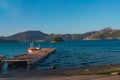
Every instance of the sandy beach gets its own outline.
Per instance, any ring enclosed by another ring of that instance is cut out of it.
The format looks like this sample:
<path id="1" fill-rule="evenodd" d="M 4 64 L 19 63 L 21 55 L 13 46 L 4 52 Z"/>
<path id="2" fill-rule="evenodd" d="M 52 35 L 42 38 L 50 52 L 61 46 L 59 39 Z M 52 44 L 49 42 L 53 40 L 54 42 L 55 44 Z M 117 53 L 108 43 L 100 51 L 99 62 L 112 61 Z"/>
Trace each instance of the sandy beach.
<path id="1" fill-rule="evenodd" d="M 82 67 L 72 68 L 59 68 L 55 69 L 39 70 L 34 70 L 26 71 L 20 72 L 22 71 L 10 72 L 9 70 L 9 73 L 6 73 L 0 74 L 0 80 L 120 80 L 120 78 L 119 74 L 111 75 L 111 73 L 115 72 L 119 72 L 120 70 L 120 64 L 105 64 L 107 65 L 91 66 Z"/>

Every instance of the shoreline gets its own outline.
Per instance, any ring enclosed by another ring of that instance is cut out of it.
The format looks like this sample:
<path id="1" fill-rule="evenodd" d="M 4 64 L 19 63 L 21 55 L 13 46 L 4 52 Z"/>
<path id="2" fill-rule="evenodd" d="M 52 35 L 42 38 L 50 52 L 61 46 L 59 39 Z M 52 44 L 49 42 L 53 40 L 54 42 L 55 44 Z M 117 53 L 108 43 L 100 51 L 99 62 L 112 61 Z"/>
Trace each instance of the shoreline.
<path id="1" fill-rule="evenodd" d="M 10 72 L 8 73 L 6 73 L 0 74 L 0 78 L 5 78 L 20 77 L 44 77 L 59 76 L 69 76 L 84 75 L 109 75 L 113 72 L 120 72 L 120 64 L 104 64 L 106 65 L 101 65 L 89 66 L 81 67 L 67 68 L 59 68 L 53 69 L 39 70 L 22 71 L 18 71 L 20 70 L 13 72 L 8 71 Z"/>

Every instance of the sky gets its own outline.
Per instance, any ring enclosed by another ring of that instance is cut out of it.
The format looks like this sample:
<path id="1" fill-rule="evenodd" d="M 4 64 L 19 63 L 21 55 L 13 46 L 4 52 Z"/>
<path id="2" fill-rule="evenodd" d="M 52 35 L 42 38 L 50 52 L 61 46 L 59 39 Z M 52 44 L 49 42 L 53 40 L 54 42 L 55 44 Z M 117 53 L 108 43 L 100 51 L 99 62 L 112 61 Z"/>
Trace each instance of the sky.
<path id="1" fill-rule="evenodd" d="M 116 29 L 120 29 L 120 0 L 0 0 L 0 36 L 8 36 L 17 33 L 29 30 L 39 30 L 45 33 L 52 34 L 50 33 L 59 34 L 79 34 L 91 31 L 94 31 L 102 29 L 106 27 L 110 27 Z"/>

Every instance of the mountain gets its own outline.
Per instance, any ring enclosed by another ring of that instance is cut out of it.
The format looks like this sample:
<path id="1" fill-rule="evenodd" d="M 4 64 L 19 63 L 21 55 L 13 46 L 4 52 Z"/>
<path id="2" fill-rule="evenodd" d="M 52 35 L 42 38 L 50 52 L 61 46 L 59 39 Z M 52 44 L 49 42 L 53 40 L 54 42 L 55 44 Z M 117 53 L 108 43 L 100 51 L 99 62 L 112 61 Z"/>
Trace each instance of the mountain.
<path id="1" fill-rule="evenodd" d="M 45 41 L 50 41 L 56 37 L 61 37 L 63 40 L 68 41 L 82 40 L 86 37 L 88 36 L 92 36 L 91 35 L 96 33 L 96 31 L 91 31 L 93 32 L 89 32 L 82 34 L 51 34 L 45 37 L 44 38 Z"/>
<path id="2" fill-rule="evenodd" d="M 1 36 L 0 38 L 0 42 L 16 42 L 16 41 L 20 42 L 33 41 L 38 41 L 36 42 L 43 41 L 50 41 L 54 39 L 56 37 L 61 37 L 64 41 L 68 41 L 83 40 L 99 40 L 114 39 L 120 39 L 120 30 L 116 30 L 109 27 L 105 28 L 101 30 L 97 31 L 93 31 L 82 34 L 47 34 L 40 31 L 27 31 L 19 33 L 6 37 Z"/>
<path id="3" fill-rule="evenodd" d="M 15 41 L 21 42 L 34 41 L 50 41 L 56 37 L 61 37 L 63 40 L 68 41 L 81 40 L 85 37 L 90 36 L 95 33 L 96 33 L 96 31 L 84 33 L 85 34 L 47 34 L 40 31 L 24 31 L 26 32 L 22 32 L 6 37 L 0 37 L 0 39 L 3 39 L 1 40 L 0 40 L 2 43 L 2 40 L 5 40 L 10 41 L 8 40 L 12 41 L 10 40 Z"/>
<path id="4" fill-rule="evenodd" d="M 19 42 L 16 40 L 10 40 L 0 39 L 0 43 L 9 42 Z"/>
<path id="5" fill-rule="evenodd" d="M 107 28 L 97 31 L 98 32 L 90 36 L 85 37 L 84 40 L 100 40 L 113 39 L 120 39 L 120 30 L 116 30 L 108 27 L 109 28 Z"/>
<path id="6" fill-rule="evenodd" d="M 19 33 L 18 33 L 14 35 L 6 37 L 5 39 L 8 40 L 16 40 L 20 42 L 33 41 L 39 40 L 43 40 L 45 36 L 48 36 L 48 34 L 46 34 L 40 31 L 27 31 Z"/>

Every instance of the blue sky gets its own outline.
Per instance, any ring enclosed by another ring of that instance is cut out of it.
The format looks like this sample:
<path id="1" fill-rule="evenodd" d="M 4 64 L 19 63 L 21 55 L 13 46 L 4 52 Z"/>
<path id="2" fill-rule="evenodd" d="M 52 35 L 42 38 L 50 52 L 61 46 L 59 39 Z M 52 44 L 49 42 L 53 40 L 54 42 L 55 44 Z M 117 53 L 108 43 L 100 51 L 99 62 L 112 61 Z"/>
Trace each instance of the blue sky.
<path id="1" fill-rule="evenodd" d="M 120 0 L 0 0 L 0 36 L 6 36 L 11 35 L 15 33 L 21 32 L 29 30 L 39 30 L 46 33 L 53 33 L 58 34 L 71 33 L 84 33 L 90 31 L 98 30 L 107 27 L 111 27 L 116 29 L 120 29 Z"/>

